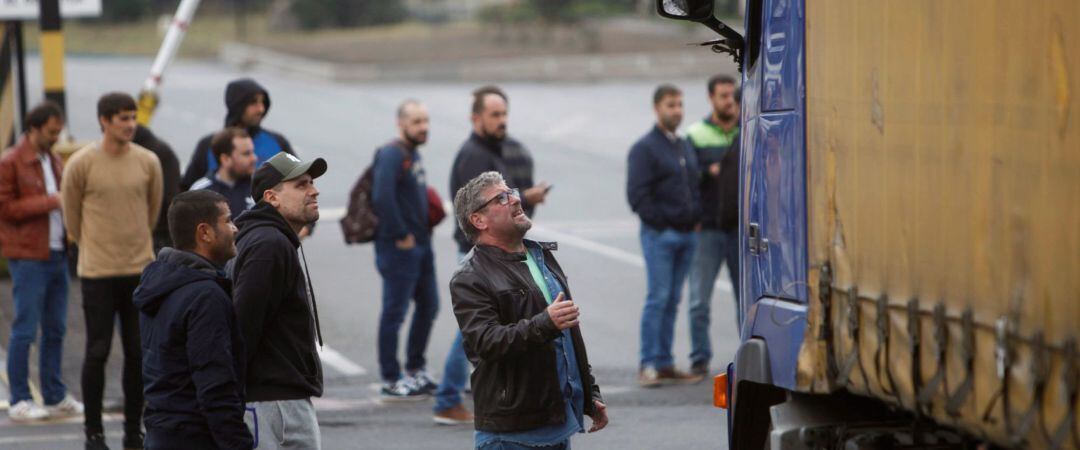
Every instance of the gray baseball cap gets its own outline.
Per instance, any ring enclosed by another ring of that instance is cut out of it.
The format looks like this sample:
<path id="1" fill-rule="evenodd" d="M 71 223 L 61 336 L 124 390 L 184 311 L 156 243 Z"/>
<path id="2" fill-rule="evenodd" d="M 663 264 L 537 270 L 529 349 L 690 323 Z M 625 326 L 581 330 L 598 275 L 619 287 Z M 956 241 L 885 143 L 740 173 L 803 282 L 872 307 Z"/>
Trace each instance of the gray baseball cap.
<path id="1" fill-rule="evenodd" d="M 305 162 L 295 156 L 285 152 L 279 152 L 259 167 L 252 179 L 252 197 L 256 202 L 262 199 L 263 192 L 274 187 L 282 182 L 297 178 L 308 173 L 313 179 L 323 175 L 327 169 L 327 162 L 322 158 L 317 158 L 311 161 Z"/>

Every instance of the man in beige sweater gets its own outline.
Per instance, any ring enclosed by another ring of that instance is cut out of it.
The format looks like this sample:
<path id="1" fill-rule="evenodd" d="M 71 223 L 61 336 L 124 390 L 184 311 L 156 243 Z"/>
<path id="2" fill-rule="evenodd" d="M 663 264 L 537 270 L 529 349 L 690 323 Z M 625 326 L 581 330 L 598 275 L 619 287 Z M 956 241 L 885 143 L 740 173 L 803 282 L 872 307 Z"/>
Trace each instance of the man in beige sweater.
<path id="1" fill-rule="evenodd" d="M 143 405 L 143 387 L 141 377 L 141 355 L 138 313 L 131 300 L 143 268 L 153 260 L 151 232 L 159 215 L 162 197 L 162 170 L 158 159 L 152 152 L 131 142 L 136 128 L 136 103 L 131 96 L 121 93 L 109 93 L 100 98 L 97 107 L 98 120 L 103 132 L 102 139 L 76 152 L 66 166 L 61 189 L 64 222 L 70 239 L 78 245 L 78 274 L 81 280 L 87 340 L 81 380 L 85 406 L 86 449 L 106 449 L 101 416 L 106 362 L 110 351 L 115 317 L 120 319 L 120 331 L 124 355 L 122 382 L 124 396 L 125 428 L 123 448 L 142 448 L 141 417 Z"/>

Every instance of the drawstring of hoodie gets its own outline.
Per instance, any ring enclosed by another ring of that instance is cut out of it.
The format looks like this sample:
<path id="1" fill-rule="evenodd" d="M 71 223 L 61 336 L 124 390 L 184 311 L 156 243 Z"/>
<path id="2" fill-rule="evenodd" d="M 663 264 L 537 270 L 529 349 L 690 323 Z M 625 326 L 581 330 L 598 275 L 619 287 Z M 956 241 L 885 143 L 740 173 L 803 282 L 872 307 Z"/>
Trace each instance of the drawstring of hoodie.
<path id="1" fill-rule="evenodd" d="M 316 328 L 317 340 L 321 349 L 323 346 L 323 340 L 321 334 L 321 327 L 314 293 L 311 279 L 302 244 L 300 244 L 299 247 L 301 256 L 303 261 L 304 271 L 306 279 L 305 281 L 307 286 L 310 298 Z"/>

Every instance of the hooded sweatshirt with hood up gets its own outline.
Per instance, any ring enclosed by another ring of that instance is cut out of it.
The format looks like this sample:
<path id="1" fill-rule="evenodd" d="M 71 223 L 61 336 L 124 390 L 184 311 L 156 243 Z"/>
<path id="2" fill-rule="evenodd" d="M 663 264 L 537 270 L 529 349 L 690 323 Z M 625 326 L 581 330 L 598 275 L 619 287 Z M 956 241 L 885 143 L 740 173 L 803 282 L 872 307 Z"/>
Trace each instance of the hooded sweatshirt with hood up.
<path id="1" fill-rule="evenodd" d="M 246 398 L 247 402 L 262 401 L 295 400 L 321 396 L 323 387 L 322 367 L 315 343 L 320 339 L 316 304 L 305 277 L 306 269 L 298 258 L 299 238 L 279 212 L 266 202 L 258 202 L 255 207 L 241 214 L 235 221 L 238 227 L 237 252 L 231 271 L 234 284 L 234 304 L 246 347 Z"/>
<path id="2" fill-rule="evenodd" d="M 245 109 L 252 102 L 257 94 L 263 94 L 265 110 L 268 114 L 271 103 L 268 91 L 251 78 L 245 78 L 232 81 L 227 85 L 225 96 L 227 111 L 224 127 L 239 125 Z M 181 180 L 181 191 L 188 191 L 193 183 L 218 168 L 218 162 L 210 148 L 210 144 L 214 133 L 210 133 L 202 138 L 197 144 Z M 294 151 L 286 138 L 279 133 L 258 126 L 246 128 L 255 145 L 256 168 L 276 154 L 282 151 L 295 155 Z"/>
<path id="3" fill-rule="evenodd" d="M 161 251 L 157 260 L 146 267 L 132 299 L 140 312 L 143 381 L 146 402 L 144 422 L 151 439 L 158 442 L 186 443 L 188 448 L 213 446 L 224 449 L 251 449 L 254 441 L 243 420 L 244 408 L 242 379 L 244 373 L 243 344 L 229 294 L 231 286 L 221 270 L 199 255 L 166 247 Z"/>

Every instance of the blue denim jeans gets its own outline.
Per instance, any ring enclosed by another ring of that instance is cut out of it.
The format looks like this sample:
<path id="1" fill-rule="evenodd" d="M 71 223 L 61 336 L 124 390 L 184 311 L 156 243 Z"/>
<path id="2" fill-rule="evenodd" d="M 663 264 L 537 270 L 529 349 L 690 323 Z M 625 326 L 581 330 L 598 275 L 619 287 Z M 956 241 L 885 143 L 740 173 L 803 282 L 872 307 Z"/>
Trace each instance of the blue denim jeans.
<path id="1" fill-rule="evenodd" d="M 51 251 L 49 261 L 11 259 L 8 263 L 13 283 L 13 293 L 15 312 L 8 349 L 7 363 L 11 404 L 32 399 L 28 384 L 29 372 L 29 346 L 36 340 L 37 330 L 41 327 L 42 335 L 39 355 L 41 390 L 46 405 L 52 405 L 60 402 L 66 394 L 66 387 L 61 378 L 62 345 L 66 329 L 69 281 L 65 254 L 61 251 Z"/>
<path id="2" fill-rule="evenodd" d="M 461 393 L 465 388 L 470 374 L 469 369 L 469 362 L 463 348 L 463 338 L 459 329 L 446 357 L 441 381 L 435 394 L 436 400 L 433 411 L 437 413 L 449 409 L 462 403 Z M 463 260 L 466 254 L 459 252 L 458 257 L 459 263 Z"/>
<path id="3" fill-rule="evenodd" d="M 698 243 L 689 277 L 689 315 L 691 342 L 690 362 L 708 364 L 712 356 L 711 343 L 709 333 L 711 318 L 711 300 L 716 278 L 722 266 L 726 260 L 729 269 L 734 296 L 735 317 L 737 326 L 741 325 L 741 312 L 738 302 L 738 284 L 737 233 L 727 233 L 717 230 L 702 230 L 698 235 Z"/>
<path id="4" fill-rule="evenodd" d="M 682 232 L 671 229 L 659 230 L 642 223 L 640 233 L 640 238 L 647 271 L 647 293 L 641 321 L 640 336 L 640 362 L 642 367 L 652 367 L 658 369 L 670 368 L 674 366 L 672 351 L 675 323 L 682 287 L 690 268 L 697 243 L 697 236 L 695 232 Z"/>
<path id="5" fill-rule="evenodd" d="M 462 333 L 458 331 L 447 355 L 443 371 L 443 377 L 435 394 L 436 400 L 433 410 L 437 413 L 449 409 L 462 403 L 461 392 L 465 389 L 469 375 L 469 363 L 463 348 Z"/>
<path id="6" fill-rule="evenodd" d="M 376 264 L 383 280 L 382 309 L 380 317 L 378 335 L 378 355 L 381 376 L 385 382 L 394 382 L 402 377 L 402 369 L 397 357 L 399 332 L 409 308 L 409 304 L 412 300 L 415 305 L 406 345 L 406 370 L 411 371 L 425 369 L 426 363 L 425 355 L 431 331 L 438 309 L 438 291 L 434 263 L 434 255 L 430 244 L 420 244 L 409 250 L 399 250 L 392 241 L 377 240 L 375 244 L 376 254 Z"/>

